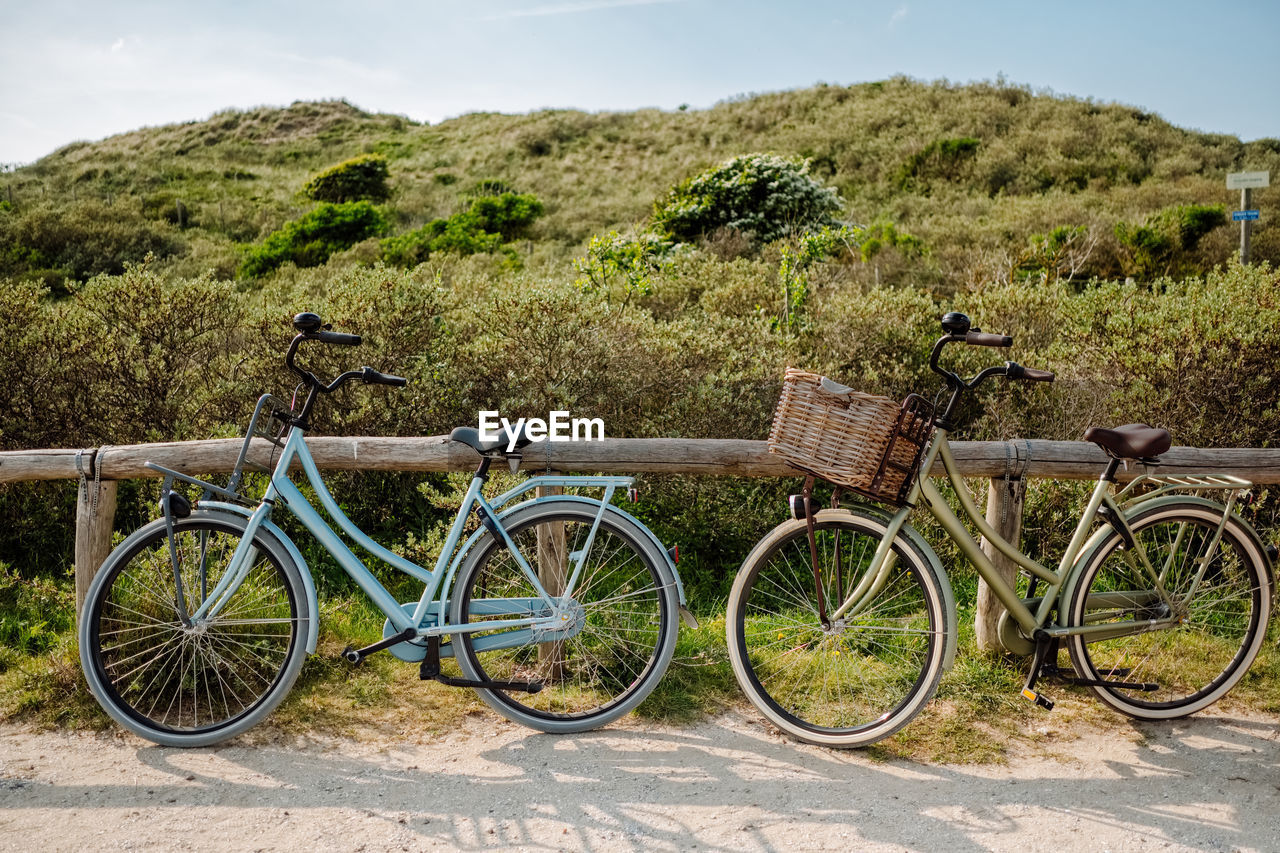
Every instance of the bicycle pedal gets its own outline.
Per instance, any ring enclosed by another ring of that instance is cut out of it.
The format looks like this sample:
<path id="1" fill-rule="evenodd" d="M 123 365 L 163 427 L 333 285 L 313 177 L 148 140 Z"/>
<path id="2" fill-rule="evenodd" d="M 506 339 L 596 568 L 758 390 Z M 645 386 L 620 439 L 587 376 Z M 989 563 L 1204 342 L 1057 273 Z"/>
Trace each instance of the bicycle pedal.
<path id="1" fill-rule="evenodd" d="M 1033 702 L 1046 710 L 1052 710 L 1054 706 L 1054 702 L 1041 694 L 1029 688 L 1025 688 L 1020 692 L 1023 697 Z"/>

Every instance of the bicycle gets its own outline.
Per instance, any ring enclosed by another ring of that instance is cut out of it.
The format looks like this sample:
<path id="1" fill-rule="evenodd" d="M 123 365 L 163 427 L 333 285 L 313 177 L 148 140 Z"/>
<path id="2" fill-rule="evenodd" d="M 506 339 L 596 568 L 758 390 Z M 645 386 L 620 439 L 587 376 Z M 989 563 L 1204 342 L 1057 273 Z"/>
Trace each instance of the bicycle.
<path id="1" fill-rule="evenodd" d="M 767 534 L 747 556 L 736 577 L 727 605 L 727 645 L 737 681 L 753 705 L 780 730 L 802 741 L 837 747 L 868 746 L 904 728 L 932 697 L 957 650 L 956 602 L 946 573 L 933 548 L 906 520 L 917 505 L 932 514 L 1005 608 L 998 631 L 1005 648 L 1033 659 L 1021 694 L 1044 708 L 1054 704 L 1035 688 L 1038 678 L 1056 673 L 1060 646 L 1066 643 L 1075 674 L 1068 682 L 1089 687 L 1106 705 L 1138 719 L 1157 720 L 1191 715 L 1221 698 L 1246 672 L 1263 643 L 1272 604 L 1274 546 L 1267 546 L 1233 509 L 1252 484 L 1223 475 L 1142 476 L 1117 489 L 1117 470 L 1130 459 L 1151 466 L 1172 444 L 1169 432 L 1140 424 L 1085 432 L 1109 456 L 1056 571 L 1046 568 L 1000 536 L 980 512 L 959 473 L 948 442 L 962 397 L 990 378 L 1051 382 L 1055 375 L 1009 362 L 966 379 L 938 364 L 948 343 L 1008 348 L 1013 338 L 980 332 L 963 314 L 950 313 L 942 321 L 944 334 L 934 345 L 929 364 L 951 396 L 942 410 L 913 394 L 901 405 L 880 397 L 896 414 L 884 429 L 847 439 L 859 393 L 815 376 L 808 400 L 841 425 L 824 432 L 808 422 L 801 446 L 784 410 L 794 379 L 789 374 L 769 445 L 807 473 L 804 491 L 791 499 L 792 517 Z M 964 515 L 985 539 L 1029 576 L 1025 595 L 1006 582 L 927 475 L 939 460 Z M 834 508 L 845 489 L 891 504 L 891 511 L 861 501 L 847 508 L 818 509 L 811 494 L 817 477 L 835 481 Z M 873 446 L 870 458 L 841 467 L 840 453 L 861 450 L 828 446 L 842 441 Z M 1226 492 L 1225 504 L 1201 496 L 1212 489 Z"/>
<path id="2" fill-rule="evenodd" d="M 631 489 L 632 478 L 612 476 L 535 476 L 489 501 L 482 493 L 492 463 L 505 458 L 514 474 L 531 439 L 523 430 L 486 444 L 475 428 L 457 427 L 449 437 L 476 450 L 481 458 L 433 569 L 428 570 L 375 543 L 346 516 L 324 484 L 305 440 L 317 399 L 353 381 L 403 388 L 407 380 L 363 367 L 326 382 L 294 362 L 302 343 L 358 346 L 361 336 L 334 332 L 313 313 L 301 313 L 284 361 L 307 392 L 301 410 L 265 394 L 257 403 L 227 488 L 149 463 L 161 475 L 161 517 L 131 534 L 109 555 L 88 590 L 79 634 L 81 662 L 91 693 L 115 721 L 143 738 L 168 746 L 203 746 L 223 741 L 261 722 L 290 691 L 306 655 L 316 651 L 320 610 L 311 574 L 299 548 L 271 518 L 281 506 L 295 516 L 386 617 L 381 641 L 342 653 L 352 665 L 383 649 L 405 662 L 418 662 L 421 678 L 474 689 L 487 705 L 511 720 L 544 732 L 578 732 L 604 725 L 631 711 L 653 690 L 671 660 L 685 599 L 672 555 L 646 526 L 611 503 L 615 492 Z M 296 465 L 335 525 L 369 554 L 424 585 L 417 602 L 399 603 L 334 531 L 288 475 Z M 270 476 L 263 495 L 255 501 L 241 491 L 246 469 Z M 599 499 L 573 493 L 514 500 L 534 489 L 602 489 Z M 274 466 L 248 462 L 254 438 L 270 441 Z M 179 481 L 203 490 L 195 504 L 173 487 Z M 454 658 L 463 677 L 442 674 L 441 659 Z M 465 524 L 473 511 L 480 524 L 463 542 Z"/>

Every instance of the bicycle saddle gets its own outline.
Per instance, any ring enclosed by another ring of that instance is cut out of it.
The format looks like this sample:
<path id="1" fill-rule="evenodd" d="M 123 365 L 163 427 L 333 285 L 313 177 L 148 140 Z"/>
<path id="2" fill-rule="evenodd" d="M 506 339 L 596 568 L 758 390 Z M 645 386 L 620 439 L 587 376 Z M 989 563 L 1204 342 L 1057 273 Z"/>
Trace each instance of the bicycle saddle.
<path id="1" fill-rule="evenodd" d="M 1155 457 L 1169 449 L 1172 442 L 1171 434 L 1166 430 L 1152 427 L 1146 424 L 1128 424 L 1111 429 L 1098 427 L 1089 427 L 1084 434 L 1085 440 L 1098 444 L 1102 449 L 1111 455 L 1124 459 L 1138 459 Z"/>
<path id="2" fill-rule="evenodd" d="M 478 429 L 469 427 L 456 427 L 449 435 L 450 440 L 460 442 L 472 448 L 482 455 L 489 455 L 497 452 L 507 455 L 507 449 L 511 444 L 511 434 L 507 429 L 502 430 L 497 441 L 486 444 L 482 442 Z M 526 425 L 521 425 L 515 437 L 515 451 L 532 443 L 532 439 L 528 436 Z"/>

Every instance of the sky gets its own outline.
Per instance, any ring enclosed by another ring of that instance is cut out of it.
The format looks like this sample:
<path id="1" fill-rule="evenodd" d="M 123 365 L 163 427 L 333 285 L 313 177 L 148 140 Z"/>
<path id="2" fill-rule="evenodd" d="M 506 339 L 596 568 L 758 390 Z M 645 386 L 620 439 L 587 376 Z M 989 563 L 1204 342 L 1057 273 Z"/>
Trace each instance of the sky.
<path id="1" fill-rule="evenodd" d="M 739 95 L 807 87 L 820 82 L 845 85 L 903 75 L 958 83 L 1003 78 L 1042 91 L 1138 106 L 1182 127 L 1251 138 L 1280 137 L 1280 52 L 1266 42 L 1280 32 L 1280 1 L 1244 0 L 1222 4 L 1178 0 L 1047 3 L 988 0 L 826 0 L 775 2 L 756 0 L 344 0 L 206 0 L 200 4 L 183 0 L 0 0 L 0 164 L 28 163 L 72 141 L 94 140 L 141 127 L 203 119 L 220 110 L 343 97 L 364 110 L 399 114 L 431 123 L 473 111 L 524 112 L 548 107 L 599 110 L 702 108 Z"/>

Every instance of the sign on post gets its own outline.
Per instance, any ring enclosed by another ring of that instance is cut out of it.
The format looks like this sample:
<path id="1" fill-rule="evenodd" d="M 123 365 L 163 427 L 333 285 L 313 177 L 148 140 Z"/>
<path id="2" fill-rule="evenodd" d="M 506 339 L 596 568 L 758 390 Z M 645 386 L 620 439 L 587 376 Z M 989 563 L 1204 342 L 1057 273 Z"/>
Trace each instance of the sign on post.
<path id="1" fill-rule="evenodd" d="M 1241 264 L 1248 264 L 1250 251 L 1250 230 L 1252 222 L 1259 219 L 1259 211 L 1250 207 L 1252 189 L 1265 188 L 1269 186 L 1269 171 L 1250 171 L 1246 172 L 1229 173 L 1225 179 L 1228 190 L 1239 189 L 1241 194 L 1240 209 L 1232 212 L 1232 221 L 1241 222 L 1241 236 L 1240 259 Z"/>
<path id="2" fill-rule="evenodd" d="M 1248 172 L 1231 173 L 1227 175 L 1226 184 L 1228 189 L 1252 189 L 1269 187 L 1269 171 L 1252 171 Z"/>

